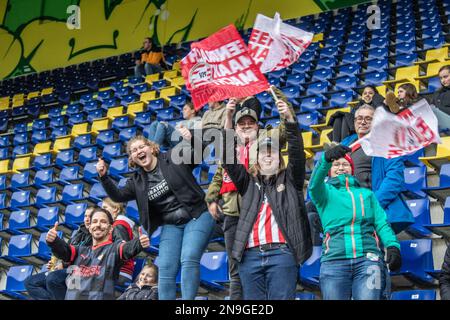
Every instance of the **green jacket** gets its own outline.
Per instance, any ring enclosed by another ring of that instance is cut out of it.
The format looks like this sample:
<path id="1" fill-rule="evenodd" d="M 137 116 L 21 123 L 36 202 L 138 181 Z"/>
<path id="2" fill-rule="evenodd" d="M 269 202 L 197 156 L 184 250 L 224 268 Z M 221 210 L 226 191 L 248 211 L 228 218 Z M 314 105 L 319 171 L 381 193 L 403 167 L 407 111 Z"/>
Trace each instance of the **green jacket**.
<path id="1" fill-rule="evenodd" d="M 322 261 L 357 258 L 374 254 L 383 259 L 384 254 L 380 247 L 380 239 L 384 247 L 394 246 L 400 249 L 399 243 L 387 220 L 386 214 L 370 189 L 360 187 L 356 178 L 350 175 L 340 175 L 334 178 L 330 178 L 327 183 L 323 182 L 332 167 L 331 163 L 325 161 L 324 156 L 317 166 L 312 175 L 309 186 L 309 193 L 320 217 L 324 231 L 324 239 L 322 247 Z"/>
<path id="2" fill-rule="evenodd" d="M 206 195 L 205 200 L 208 204 L 212 202 L 217 202 L 221 197 L 223 201 L 222 209 L 224 214 L 234 216 L 239 216 L 240 207 L 241 203 L 241 198 L 237 191 L 219 195 L 222 184 L 223 174 L 223 168 L 219 165 L 217 170 L 208 188 Z M 283 147 L 286 142 L 286 120 L 284 116 L 280 115 L 280 124 L 277 129 L 279 130 L 280 142 L 280 146 Z M 274 88 L 274 91 L 278 99 L 280 99 L 287 103 L 292 114 L 295 116 L 295 112 L 291 104 L 281 90 L 277 88 Z M 266 129 L 260 129 L 258 133 L 258 137 L 262 135 L 267 134 Z M 249 163 L 253 163 L 251 159 Z M 269 131 L 274 129 L 268 129 Z"/>

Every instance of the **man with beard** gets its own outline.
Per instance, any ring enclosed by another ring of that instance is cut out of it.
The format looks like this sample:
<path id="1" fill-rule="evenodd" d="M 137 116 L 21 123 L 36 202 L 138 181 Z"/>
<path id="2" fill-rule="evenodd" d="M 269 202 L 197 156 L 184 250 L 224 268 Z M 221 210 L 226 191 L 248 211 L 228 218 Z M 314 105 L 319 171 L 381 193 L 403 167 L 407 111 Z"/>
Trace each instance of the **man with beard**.
<path id="1" fill-rule="evenodd" d="M 119 275 L 120 269 L 124 261 L 134 257 L 144 249 L 150 247 L 150 241 L 147 235 L 140 234 L 140 237 L 128 242 L 118 241 L 114 243 L 109 239 L 112 231 L 113 219 L 110 213 L 101 208 L 97 207 L 92 212 L 89 230 L 92 236 L 92 246 L 75 246 L 67 244 L 57 236 L 56 230 L 58 223 L 47 234 L 46 241 L 55 256 L 71 264 L 68 271 L 66 300 L 114 300 L 114 284 Z"/>

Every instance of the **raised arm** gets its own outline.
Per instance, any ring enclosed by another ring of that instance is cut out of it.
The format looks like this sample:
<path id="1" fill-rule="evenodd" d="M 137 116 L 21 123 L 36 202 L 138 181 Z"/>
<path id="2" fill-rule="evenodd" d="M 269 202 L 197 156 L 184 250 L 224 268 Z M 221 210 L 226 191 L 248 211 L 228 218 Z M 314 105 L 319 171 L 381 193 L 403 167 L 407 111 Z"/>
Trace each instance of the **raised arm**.
<path id="1" fill-rule="evenodd" d="M 54 256 L 64 261 L 64 262 L 68 262 L 72 263 L 75 259 L 77 252 L 76 247 L 68 244 L 57 236 L 57 229 L 58 223 L 55 223 L 54 227 L 49 230 L 46 236 L 46 243 L 50 248 Z"/>
<path id="2" fill-rule="evenodd" d="M 250 176 L 243 164 L 238 164 L 235 146 L 234 130 L 230 130 L 226 129 L 228 130 L 223 130 L 223 143 L 222 166 L 227 172 L 236 187 L 241 195 L 245 193 L 248 187 L 250 180 Z"/>
<path id="3" fill-rule="evenodd" d="M 107 175 L 107 166 L 104 160 L 100 158 L 96 166 L 100 179 L 100 181 L 105 191 L 112 200 L 116 202 L 125 202 L 137 199 L 136 198 L 136 194 L 134 184 L 131 179 L 128 179 L 126 185 L 122 188 L 119 189 L 111 177 Z"/>
<path id="4" fill-rule="evenodd" d="M 297 123 L 294 119 L 286 121 L 286 130 L 288 145 L 288 161 L 289 159 L 288 167 L 289 177 L 292 177 L 294 184 L 299 191 L 303 191 L 303 188 L 305 176 L 305 163 L 306 161 L 303 144 L 303 140 Z"/>
<path id="5" fill-rule="evenodd" d="M 120 260 L 128 260 L 138 255 L 142 251 L 150 247 L 150 240 L 147 234 L 144 233 L 142 227 L 139 227 L 139 238 L 135 238 L 132 240 L 127 242 L 123 242 L 118 245 L 117 248 L 119 255 Z"/>

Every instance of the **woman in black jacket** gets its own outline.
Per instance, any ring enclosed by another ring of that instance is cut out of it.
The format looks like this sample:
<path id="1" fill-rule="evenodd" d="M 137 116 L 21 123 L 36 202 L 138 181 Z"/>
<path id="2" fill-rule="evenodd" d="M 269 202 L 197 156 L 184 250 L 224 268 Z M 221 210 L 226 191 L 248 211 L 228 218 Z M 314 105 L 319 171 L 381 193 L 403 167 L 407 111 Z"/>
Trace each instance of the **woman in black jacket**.
<path id="1" fill-rule="evenodd" d="M 275 133 L 276 129 L 271 130 L 272 135 L 261 136 L 256 145 L 259 149 L 256 157 L 257 161 L 248 174 L 243 164 L 237 164 L 236 156 L 227 154 L 223 162 L 223 166 L 231 178 L 242 198 L 242 204 L 232 252 L 234 257 L 239 263 L 239 272 L 243 288 L 244 299 L 251 300 L 294 299 L 298 272 L 298 265 L 304 262 L 311 254 L 312 246 L 309 225 L 304 205 L 303 188 L 305 173 L 305 158 L 302 138 L 296 120 L 290 112 L 286 103 L 282 101 L 278 101 L 279 114 L 286 117 L 286 134 L 288 142 L 289 165 L 285 167 L 279 148 L 279 142 Z M 230 130 L 226 130 L 224 137 L 227 152 L 234 152 L 234 139 L 228 139 L 234 132 Z"/>
<path id="2" fill-rule="evenodd" d="M 448 246 L 445 255 L 439 280 L 440 292 L 441 300 L 450 300 L 450 246 Z"/>
<path id="3" fill-rule="evenodd" d="M 127 144 L 127 152 L 129 156 L 129 165 L 139 168 L 128 179 L 125 186 L 119 189 L 111 177 L 107 175 L 107 168 L 105 163 L 101 158 L 96 166 L 102 184 L 109 197 L 114 201 L 118 202 L 137 201 L 140 223 L 150 235 L 158 226 L 163 225 L 159 248 L 159 300 L 176 300 L 176 277 L 181 265 L 181 291 L 183 299 L 192 300 L 196 296 L 200 280 L 200 259 L 207 245 L 214 228 L 215 222 L 209 213 L 204 198 L 204 193 L 192 175 L 192 171 L 195 166 L 192 161 L 188 164 L 182 161 L 177 153 L 179 145 L 165 153 L 160 153 L 158 145 L 140 135 L 131 139 Z M 187 140 L 191 139 L 191 133 L 185 128 L 181 128 L 180 133 Z M 191 161 L 194 153 L 190 146 L 184 144 L 180 148 L 189 153 Z"/>

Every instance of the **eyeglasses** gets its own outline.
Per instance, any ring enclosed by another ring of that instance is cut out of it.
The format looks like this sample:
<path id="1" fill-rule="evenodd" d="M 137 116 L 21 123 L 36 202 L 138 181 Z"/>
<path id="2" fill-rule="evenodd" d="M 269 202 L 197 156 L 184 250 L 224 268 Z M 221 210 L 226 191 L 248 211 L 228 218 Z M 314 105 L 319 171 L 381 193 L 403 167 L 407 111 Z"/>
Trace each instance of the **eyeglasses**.
<path id="1" fill-rule="evenodd" d="M 134 154 L 141 150 L 143 150 L 147 145 L 145 144 L 141 144 L 143 145 L 139 145 L 139 146 L 134 148 L 131 150 L 130 150 L 132 154 Z"/>
<path id="2" fill-rule="evenodd" d="M 342 166 L 343 168 L 347 168 L 351 167 L 350 163 L 346 162 L 341 163 L 337 162 L 336 162 L 332 164 L 333 167 L 338 168 Z"/>
<path id="3" fill-rule="evenodd" d="M 373 121 L 373 117 L 367 116 L 366 117 L 358 116 L 359 117 L 355 118 L 355 121 L 358 122 L 363 122 L 363 121 L 367 123 L 368 123 Z"/>

